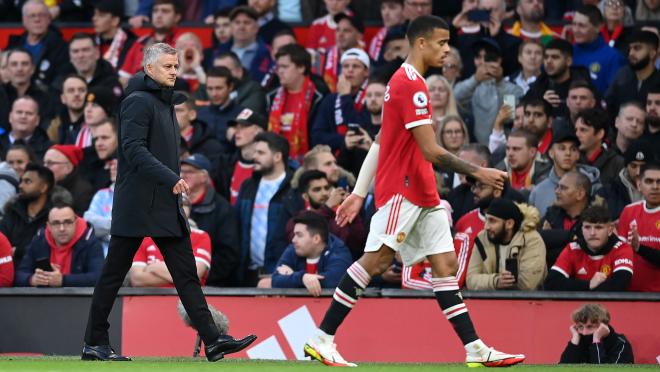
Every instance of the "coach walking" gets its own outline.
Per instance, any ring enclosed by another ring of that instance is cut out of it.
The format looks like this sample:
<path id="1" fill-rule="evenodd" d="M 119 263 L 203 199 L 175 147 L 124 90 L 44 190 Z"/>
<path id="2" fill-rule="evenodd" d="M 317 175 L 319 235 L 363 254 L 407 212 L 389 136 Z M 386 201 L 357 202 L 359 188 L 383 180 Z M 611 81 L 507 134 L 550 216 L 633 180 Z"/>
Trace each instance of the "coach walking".
<path id="1" fill-rule="evenodd" d="M 227 354 L 240 351 L 252 343 L 257 336 L 251 335 L 239 340 L 227 335 L 221 335 L 213 321 L 200 286 L 189 236 L 189 225 L 179 202 L 181 194 L 189 191 L 186 183 L 179 175 L 179 127 L 172 107 L 186 99 L 173 92 L 179 63 L 176 50 L 164 43 L 158 43 L 146 48 L 144 52 L 144 73 L 140 73 L 130 80 L 119 114 L 118 174 L 114 194 L 111 234 L 107 258 L 93 295 L 82 354 L 82 360 L 131 360 L 126 357 L 116 354 L 109 344 L 107 319 L 119 289 L 132 264 L 132 260 L 144 237 L 152 237 L 161 251 L 183 305 L 204 342 L 207 359 L 212 362 L 221 359 Z"/>

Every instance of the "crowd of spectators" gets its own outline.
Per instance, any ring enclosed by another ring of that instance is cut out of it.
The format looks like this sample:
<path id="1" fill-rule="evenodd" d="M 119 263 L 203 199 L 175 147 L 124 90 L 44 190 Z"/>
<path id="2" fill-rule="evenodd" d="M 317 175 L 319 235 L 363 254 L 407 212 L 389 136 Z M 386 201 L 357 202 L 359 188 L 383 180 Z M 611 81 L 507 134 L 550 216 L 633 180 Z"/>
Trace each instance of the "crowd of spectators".
<path id="1" fill-rule="evenodd" d="M 179 50 L 178 98 L 174 111 L 180 130 L 181 176 L 191 188 L 182 205 L 189 219 L 198 275 L 204 285 L 225 287 L 306 288 L 312 296 L 335 286 L 346 268 L 361 255 L 374 211 L 374 194 L 367 195 L 362 213 L 347 226 L 336 225 L 335 211 L 353 188 L 361 165 L 380 128 L 388 80 L 405 59 L 409 46 L 405 36 L 407 22 L 420 15 L 437 14 L 451 23 L 451 50 L 442 68 L 431 70 L 426 77 L 437 142 L 457 156 L 479 165 L 508 171 L 510 181 L 501 191 L 464 176 L 436 168 L 437 190 L 452 214 L 459 286 L 472 290 L 660 291 L 660 48 L 659 42 L 660 2 L 645 0 L 466 0 L 460 1 L 404 0 L 114 0 L 29 0 L 0 2 L 0 21 L 22 23 L 24 33 L 10 36 L 0 60 L 0 286 L 93 286 L 108 250 L 114 186 L 117 175 L 118 117 L 124 93 L 143 80 L 142 62 L 144 46 L 165 41 Z M 172 280 L 155 241 L 146 237 L 135 258 L 126 284 L 137 287 L 171 286 Z M 431 289 L 428 261 L 404 268 L 397 258 L 373 285 L 395 288 Z M 64 38 L 62 31 L 69 22 L 87 23 L 89 30 Z M 161 190 L 135 190 L 156 206 Z M 182 31 L 188 24 L 212 35 L 207 46 L 198 32 Z"/>

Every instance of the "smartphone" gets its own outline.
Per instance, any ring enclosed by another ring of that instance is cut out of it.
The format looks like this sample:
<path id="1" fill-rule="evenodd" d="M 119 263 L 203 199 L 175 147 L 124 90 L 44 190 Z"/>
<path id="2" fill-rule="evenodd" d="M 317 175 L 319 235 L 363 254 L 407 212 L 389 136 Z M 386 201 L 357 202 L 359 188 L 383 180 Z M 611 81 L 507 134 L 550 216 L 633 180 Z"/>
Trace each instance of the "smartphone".
<path id="1" fill-rule="evenodd" d="M 53 269 L 50 263 L 50 258 L 40 258 L 42 259 L 38 259 L 35 263 L 35 267 L 44 271 L 53 271 Z"/>
<path id="2" fill-rule="evenodd" d="M 491 10 L 489 9 L 472 9 L 474 10 L 470 10 L 467 14 L 468 20 L 472 22 L 489 22 L 490 20 L 490 16 Z"/>
<path id="3" fill-rule="evenodd" d="M 515 120 L 516 99 L 515 95 L 511 94 L 505 94 L 503 97 L 503 103 L 511 108 L 511 112 L 510 119 L 511 121 Z"/>
<path id="4" fill-rule="evenodd" d="M 357 135 L 361 134 L 361 126 L 358 124 L 354 123 L 350 123 L 346 126 L 348 127 L 348 132 L 350 132 Z"/>
<path id="5" fill-rule="evenodd" d="M 518 270 L 518 263 L 517 258 L 507 258 L 505 261 L 505 269 L 513 275 L 517 282 Z"/>

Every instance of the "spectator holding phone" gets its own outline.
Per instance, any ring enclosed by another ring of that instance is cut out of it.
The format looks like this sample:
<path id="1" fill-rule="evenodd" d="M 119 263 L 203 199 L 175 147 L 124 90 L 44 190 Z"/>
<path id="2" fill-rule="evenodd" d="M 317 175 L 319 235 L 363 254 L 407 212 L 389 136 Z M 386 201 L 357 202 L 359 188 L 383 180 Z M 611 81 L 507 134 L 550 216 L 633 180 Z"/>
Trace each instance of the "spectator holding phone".
<path id="1" fill-rule="evenodd" d="M 610 314 L 604 307 L 598 304 L 585 304 L 574 311 L 572 315 L 572 323 L 569 328 L 571 339 L 562 353 L 560 363 L 580 364 L 584 363 L 595 364 L 621 364 L 634 363 L 634 358 L 632 346 L 626 337 L 622 334 L 616 333 L 614 329 L 610 324 Z"/>
<path id="2" fill-rule="evenodd" d="M 517 204 L 510 200 L 496 197 L 490 204 L 487 211 L 485 227 L 478 235 L 475 241 L 475 247 L 477 251 L 472 254 L 469 263 L 466 284 L 468 290 L 496 290 L 509 289 L 534 290 L 539 288 L 546 274 L 546 251 L 544 242 L 536 229 L 540 219 L 536 209 L 525 204 Z"/>

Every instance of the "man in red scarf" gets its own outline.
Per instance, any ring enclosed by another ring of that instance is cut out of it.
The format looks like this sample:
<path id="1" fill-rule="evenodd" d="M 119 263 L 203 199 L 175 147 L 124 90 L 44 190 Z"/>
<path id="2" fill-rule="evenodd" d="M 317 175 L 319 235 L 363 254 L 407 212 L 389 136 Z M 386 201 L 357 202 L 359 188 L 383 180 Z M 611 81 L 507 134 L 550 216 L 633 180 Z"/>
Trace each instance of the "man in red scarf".
<path id="1" fill-rule="evenodd" d="M 300 160 L 309 149 L 309 130 L 322 95 L 317 89 L 310 78 L 311 58 L 305 49 L 297 43 L 283 46 L 276 55 L 277 71 L 281 86 L 267 94 L 267 104 L 270 114 L 268 122 L 270 131 L 285 137 L 290 143 L 290 158 Z"/>
<path id="2" fill-rule="evenodd" d="M 77 216 L 71 206 L 66 204 L 56 204 L 50 211 L 46 228 L 39 231 L 29 246 L 16 272 L 15 286 L 54 287 L 89 287 L 94 285 L 101 271 L 104 258 L 100 241 L 95 237 L 93 227 L 83 219 Z"/>

